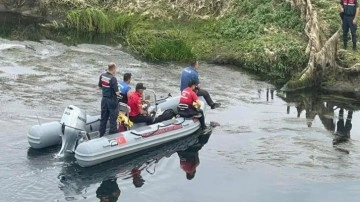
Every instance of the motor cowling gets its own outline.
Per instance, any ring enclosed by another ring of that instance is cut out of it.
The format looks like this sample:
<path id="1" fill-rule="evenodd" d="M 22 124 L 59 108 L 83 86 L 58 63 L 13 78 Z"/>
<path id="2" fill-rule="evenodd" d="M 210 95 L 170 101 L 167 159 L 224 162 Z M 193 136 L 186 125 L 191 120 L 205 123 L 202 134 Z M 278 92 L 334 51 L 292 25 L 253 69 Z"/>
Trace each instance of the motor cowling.
<path id="1" fill-rule="evenodd" d="M 85 130 L 86 124 L 86 112 L 77 107 L 73 105 L 69 105 L 71 106 L 66 107 L 62 116 L 61 121 L 60 119 L 60 124 L 64 125 L 68 127 L 75 128 L 81 130 Z"/>
<path id="2" fill-rule="evenodd" d="M 57 155 L 58 157 L 62 157 L 66 156 L 75 152 L 76 147 L 79 140 L 83 138 L 84 134 L 86 134 L 86 112 L 77 107 L 73 105 L 71 105 L 65 108 L 65 109 L 62 117 L 60 123 L 62 126 L 62 146 L 58 154 Z"/>

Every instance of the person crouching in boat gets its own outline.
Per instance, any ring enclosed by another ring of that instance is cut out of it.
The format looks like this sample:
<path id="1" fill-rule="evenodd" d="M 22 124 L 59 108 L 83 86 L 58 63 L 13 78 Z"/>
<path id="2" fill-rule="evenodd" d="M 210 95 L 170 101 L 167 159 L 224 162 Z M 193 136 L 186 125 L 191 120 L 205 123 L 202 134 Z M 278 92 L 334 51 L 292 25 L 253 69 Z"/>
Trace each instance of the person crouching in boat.
<path id="1" fill-rule="evenodd" d="M 144 121 L 147 125 L 151 125 L 153 122 L 153 118 L 150 116 L 148 114 L 142 107 L 142 103 L 143 104 L 146 102 L 142 100 L 143 95 L 143 91 L 147 88 L 142 84 L 144 83 L 137 83 L 135 92 L 133 92 L 129 93 L 128 98 L 128 106 L 130 107 L 130 111 L 129 116 L 130 120 L 134 123 L 144 123 Z"/>
<path id="2" fill-rule="evenodd" d="M 188 87 L 183 90 L 181 94 L 180 102 L 178 108 L 178 112 L 181 117 L 184 117 L 189 118 L 195 116 L 199 119 L 201 126 L 201 128 L 204 132 L 208 130 L 208 128 L 205 123 L 205 119 L 203 111 L 200 108 L 201 104 L 199 99 L 195 92 L 196 82 L 195 80 L 190 80 L 189 84 L 188 82 Z M 199 107 L 194 107 L 194 103 L 198 106 Z"/>

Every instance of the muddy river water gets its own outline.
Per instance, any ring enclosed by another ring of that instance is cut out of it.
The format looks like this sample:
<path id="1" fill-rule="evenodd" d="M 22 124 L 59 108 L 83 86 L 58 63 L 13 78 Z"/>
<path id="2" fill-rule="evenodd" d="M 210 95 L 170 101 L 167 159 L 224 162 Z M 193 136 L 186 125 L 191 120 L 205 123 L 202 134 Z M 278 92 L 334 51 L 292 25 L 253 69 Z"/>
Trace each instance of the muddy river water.
<path id="1" fill-rule="evenodd" d="M 0 201 L 8 202 L 27 201 L 101 201 L 96 196 L 103 192 L 112 192 L 121 193 L 118 199 L 109 197 L 114 201 L 150 202 L 165 201 L 181 202 L 252 201 L 317 201 L 357 201 L 360 194 L 360 126 L 360 117 L 357 105 L 358 100 L 346 99 L 316 93 L 286 94 L 280 92 L 271 85 L 235 68 L 202 63 L 199 72 L 203 88 L 208 89 L 215 100 L 222 103 L 221 108 L 209 111 L 205 122 L 215 121 L 221 123 L 206 140 L 199 141 L 197 136 L 192 136 L 144 153 L 133 155 L 123 159 L 87 169 L 80 168 L 74 164 L 73 159 L 58 159 L 54 157 L 60 147 L 54 147 L 42 150 L 30 149 L 26 136 L 27 132 L 32 125 L 59 120 L 65 107 L 71 104 L 84 109 L 90 114 L 99 114 L 101 94 L 96 85 L 99 75 L 110 61 L 115 62 L 118 66 L 117 78 L 121 79 L 123 73 L 129 72 L 133 74 L 132 86 L 141 81 L 149 88 L 164 96 L 179 93 L 179 76 L 183 66 L 171 64 L 154 65 L 143 62 L 122 51 L 121 47 L 83 44 L 76 46 L 67 46 L 51 41 L 32 42 L 28 41 L 11 41 L 0 38 L 0 134 L 2 145 L 0 149 Z M 184 159 L 194 163 L 196 170 L 195 176 L 189 181 L 181 163 Z M 194 145 L 183 152 L 176 152 L 184 149 L 184 145 Z"/>

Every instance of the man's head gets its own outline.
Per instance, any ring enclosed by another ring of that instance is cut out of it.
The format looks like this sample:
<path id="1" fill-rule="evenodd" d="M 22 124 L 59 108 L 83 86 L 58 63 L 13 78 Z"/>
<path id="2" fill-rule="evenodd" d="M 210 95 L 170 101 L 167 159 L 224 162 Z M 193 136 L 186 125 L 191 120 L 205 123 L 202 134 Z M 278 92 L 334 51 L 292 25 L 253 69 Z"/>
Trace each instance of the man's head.
<path id="1" fill-rule="evenodd" d="M 197 69 L 198 67 L 199 69 L 199 62 L 196 60 L 192 60 L 190 64 L 191 66 L 192 67 Z"/>
<path id="2" fill-rule="evenodd" d="M 119 195 L 120 197 L 121 192 L 116 181 L 116 179 L 110 179 L 103 181 L 100 186 L 96 191 L 96 197 L 100 199 L 100 202 L 114 202 L 118 201 Z"/>
<path id="3" fill-rule="evenodd" d="M 195 176 L 196 171 L 194 171 L 190 173 L 186 173 L 186 177 L 188 180 L 192 180 Z"/>
<path id="4" fill-rule="evenodd" d="M 116 71 L 116 64 L 114 63 L 109 63 L 108 66 L 108 72 L 109 72 L 114 75 L 115 75 Z"/>
<path id="5" fill-rule="evenodd" d="M 137 83 L 136 86 L 136 92 L 143 93 L 144 90 L 146 90 L 146 87 L 142 84 L 144 83 Z"/>
<path id="6" fill-rule="evenodd" d="M 139 188 L 143 186 L 145 181 L 142 177 L 143 176 L 137 175 L 139 176 L 134 176 L 133 179 L 133 183 L 135 187 L 135 188 Z"/>
<path id="7" fill-rule="evenodd" d="M 188 84 L 188 87 L 191 87 L 192 89 L 196 89 L 195 88 L 197 84 L 195 80 L 190 80 Z"/>
<path id="8" fill-rule="evenodd" d="M 123 81 L 129 83 L 130 83 L 131 79 L 131 75 L 132 77 L 131 73 L 125 73 L 123 77 Z"/>

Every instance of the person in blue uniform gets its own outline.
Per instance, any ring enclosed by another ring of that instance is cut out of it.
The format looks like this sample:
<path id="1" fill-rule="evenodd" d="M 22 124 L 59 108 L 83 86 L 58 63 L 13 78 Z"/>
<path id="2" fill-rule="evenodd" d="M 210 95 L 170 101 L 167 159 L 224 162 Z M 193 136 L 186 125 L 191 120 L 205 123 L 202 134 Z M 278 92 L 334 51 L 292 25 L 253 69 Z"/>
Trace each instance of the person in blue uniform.
<path id="1" fill-rule="evenodd" d="M 109 134 L 112 134 L 117 132 L 117 126 L 118 108 L 117 110 L 118 103 L 117 96 L 121 95 L 120 94 L 117 80 L 115 76 L 116 72 L 116 64 L 112 63 L 111 62 L 108 66 L 108 70 L 100 76 L 98 85 L 102 90 L 101 111 L 100 130 L 99 128 L 100 137 L 101 137 L 105 134 L 106 126 L 108 119 L 110 125 Z"/>
<path id="2" fill-rule="evenodd" d="M 344 49 L 347 49 L 348 34 L 349 30 L 350 29 L 353 46 L 353 50 L 356 51 L 357 49 L 356 42 L 357 44 L 357 37 L 356 33 L 357 29 L 357 19 L 359 12 L 359 6 L 357 0 L 340 0 L 340 15 L 342 20 L 343 38 L 344 45 Z"/>
<path id="3" fill-rule="evenodd" d="M 131 89 L 131 87 L 129 85 L 131 81 L 131 75 L 132 77 L 131 73 L 125 73 L 123 77 L 123 81 L 118 84 L 121 97 L 119 101 L 125 103 L 129 102 L 128 101 L 128 96 Z"/>

